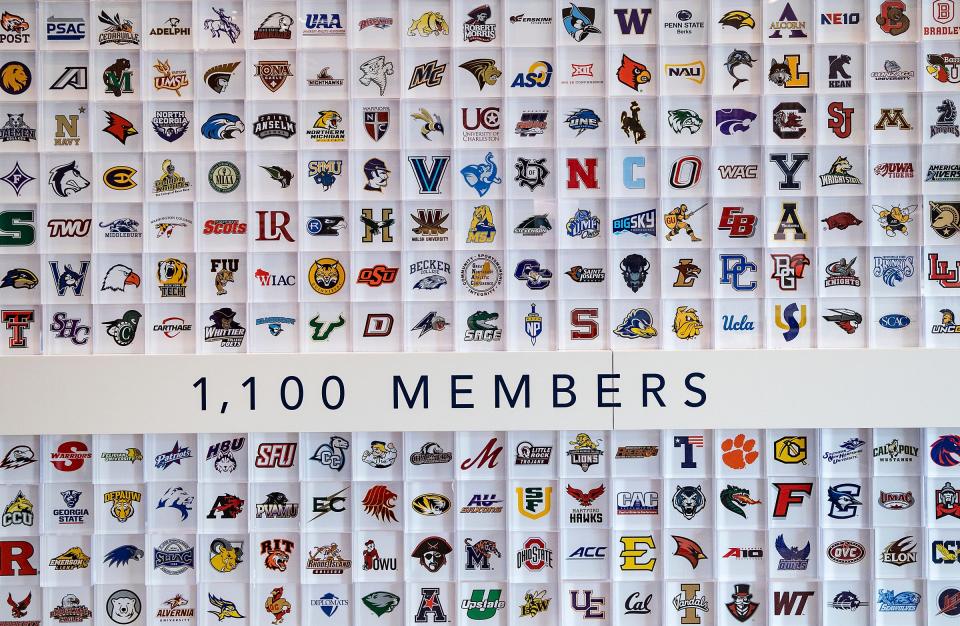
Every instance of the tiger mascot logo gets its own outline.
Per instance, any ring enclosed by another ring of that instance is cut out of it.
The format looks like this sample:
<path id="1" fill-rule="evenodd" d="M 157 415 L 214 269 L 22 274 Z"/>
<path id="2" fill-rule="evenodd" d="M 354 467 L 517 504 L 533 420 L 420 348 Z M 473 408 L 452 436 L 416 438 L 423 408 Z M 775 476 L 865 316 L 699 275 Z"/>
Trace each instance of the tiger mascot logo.
<path id="1" fill-rule="evenodd" d="M 158 279 L 162 285 L 176 285 L 185 286 L 188 279 L 188 268 L 187 264 L 180 260 L 175 258 L 168 258 L 158 262 Z"/>
<path id="2" fill-rule="evenodd" d="M 345 283 L 345 272 L 342 265 L 336 259 L 328 258 L 322 258 L 315 260 L 309 271 L 309 281 L 312 288 L 318 293 L 324 295 L 331 295 L 339 291 Z"/>
<path id="3" fill-rule="evenodd" d="M 338 129 L 342 121 L 342 117 L 338 112 L 330 110 L 319 111 L 319 116 L 314 123 L 313 128 L 331 129 Z"/>
<path id="4" fill-rule="evenodd" d="M 111 503 L 110 514 L 113 517 L 120 523 L 125 523 L 134 515 L 135 511 L 133 504 L 141 501 L 141 493 L 128 490 L 118 490 L 104 493 L 104 503 Z"/>
<path id="5" fill-rule="evenodd" d="M 687 340 L 696 338 L 701 332 L 703 325 L 696 310 L 692 308 L 684 306 L 679 306 L 676 311 L 673 329 L 678 338 Z"/>

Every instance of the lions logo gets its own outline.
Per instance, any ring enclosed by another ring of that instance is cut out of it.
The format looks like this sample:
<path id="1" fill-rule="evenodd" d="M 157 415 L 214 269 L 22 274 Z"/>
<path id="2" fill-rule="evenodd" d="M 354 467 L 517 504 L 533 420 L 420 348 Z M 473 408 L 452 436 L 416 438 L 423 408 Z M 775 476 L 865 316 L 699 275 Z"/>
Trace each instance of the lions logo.
<path id="1" fill-rule="evenodd" d="M 424 37 L 431 35 L 439 36 L 449 34 L 449 29 L 444 17 L 439 12 L 429 11 L 422 14 L 420 17 L 413 20 L 408 30 L 408 36 L 414 36 L 418 35 Z"/>
<path id="2" fill-rule="evenodd" d="M 692 308 L 684 306 L 679 306 L 676 311 L 672 329 L 678 338 L 686 340 L 692 339 L 698 336 L 703 328 L 703 325 L 696 310 Z"/>
<path id="3" fill-rule="evenodd" d="M 228 573 L 234 571 L 242 561 L 243 551 L 243 547 L 242 542 L 233 543 L 226 539 L 220 538 L 211 541 L 209 561 L 212 567 L 219 572 L 224 573 Z"/>
<path id="4" fill-rule="evenodd" d="M 0 69 L 0 88 L 6 93 L 10 95 L 19 95 L 28 89 L 32 82 L 32 75 L 28 67 L 20 62 L 12 61 L 4 64 Z"/>
<path id="5" fill-rule="evenodd" d="M 324 295 L 331 295 L 338 292 L 343 286 L 345 282 L 345 272 L 342 265 L 338 260 L 330 258 L 322 258 L 314 261 L 309 270 L 309 274 L 308 279 L 311 286 L 317 293 Z"/>
<path id="6" fill-rule="evenodd" d="M 458 66 L 470 72 L 478 82 L 478 85 L 481 90 L 487 85 L 494 86 L 502 73 L 496 66 L 494 59 L 474 59 L 464 62 Z"/>
<path id="7" fill-rule="evenodd" d="M 635 61 L 624 54 L 617 72 L 618 80 L 624 85 L 635 91 L 639 91 L 640 85 L 646 84 L 651 80 L 652 76 L 650 72 L 644 64 Z"/>
<path id="8" fill-rule="evenodd" d="M 685 519 L 690 520 L 698 513 L 705 508 L 706 500 L 700 485 L 694 486 L 678 486 L 672 500 L 672 505 Z"/>

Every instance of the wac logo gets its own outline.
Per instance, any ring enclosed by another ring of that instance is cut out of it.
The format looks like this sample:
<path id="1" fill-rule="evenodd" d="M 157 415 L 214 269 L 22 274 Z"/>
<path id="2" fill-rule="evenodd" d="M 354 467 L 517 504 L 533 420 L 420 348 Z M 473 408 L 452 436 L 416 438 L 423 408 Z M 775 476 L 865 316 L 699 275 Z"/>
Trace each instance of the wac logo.
<path id="1" fill-rule="evenodd" d="M 631 8 L 629 9 L 614 9 L 614 14 L 617 18 L 621 34 L 626 35 L 635 34 L 640 35 L 644 34 L 652 9 L 648 8 L 636 9 L 638 8 Z"/>
<path id="2" fill-rule="evenodd" d="M 412 156 L 407 158 L 412 169 L 419 188 L 420 195 L 432 195 L 439 194 L 439 188 L 443 180 L 450 158 L 449 156 L 432 156 L 430 168 L 427 166 L 426 161 L 427 157 L 421 156 Z"/>

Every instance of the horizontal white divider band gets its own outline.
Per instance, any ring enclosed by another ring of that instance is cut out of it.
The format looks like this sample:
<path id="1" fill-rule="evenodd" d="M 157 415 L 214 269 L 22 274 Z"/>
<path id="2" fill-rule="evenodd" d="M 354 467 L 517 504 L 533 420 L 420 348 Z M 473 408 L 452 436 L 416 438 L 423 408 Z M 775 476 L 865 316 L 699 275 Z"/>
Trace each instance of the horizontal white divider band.
<path id="1" fill-rule="evenodd" d="M 0 359 L 0 432 L 7 434 L 185 432 L 372 430 L 477 430 L 590 428 L 599 429 L 762 427 L 934 426 L 956 424 L 948 390 L 958 352 L 951 350 L 818 350 L 771 351 L 484 353 L 285 355 L 70 356 Z"/>

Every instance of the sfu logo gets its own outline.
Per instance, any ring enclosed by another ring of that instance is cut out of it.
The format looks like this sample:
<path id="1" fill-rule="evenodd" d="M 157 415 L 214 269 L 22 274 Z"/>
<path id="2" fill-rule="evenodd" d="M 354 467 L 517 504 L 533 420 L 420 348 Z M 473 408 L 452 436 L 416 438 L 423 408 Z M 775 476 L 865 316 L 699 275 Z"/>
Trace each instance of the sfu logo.
<path id="1" fill-rule="evenodd" d="M 295 459 L 298 444 L 294 442 L 289 442 L 285 443 L 262 443 L 258 446 L 257 455 L 255 461 L 255 467 L 260 468 L 288 468 L 293 466 Z"/>

